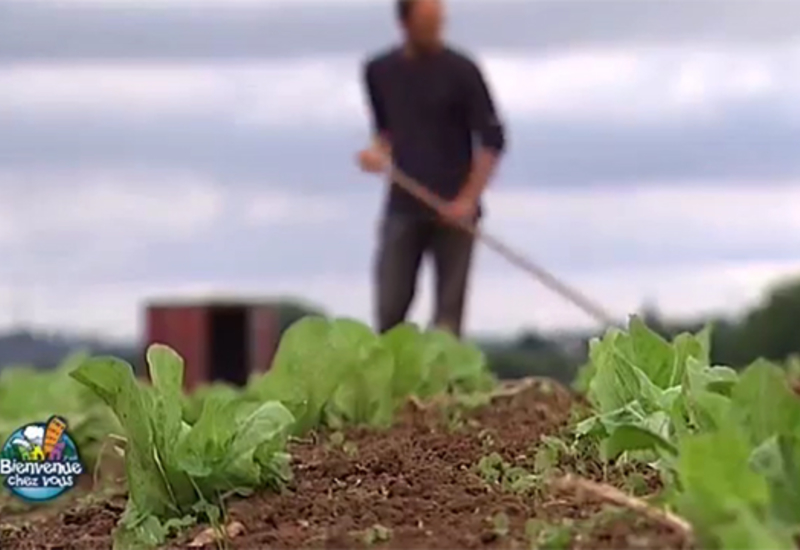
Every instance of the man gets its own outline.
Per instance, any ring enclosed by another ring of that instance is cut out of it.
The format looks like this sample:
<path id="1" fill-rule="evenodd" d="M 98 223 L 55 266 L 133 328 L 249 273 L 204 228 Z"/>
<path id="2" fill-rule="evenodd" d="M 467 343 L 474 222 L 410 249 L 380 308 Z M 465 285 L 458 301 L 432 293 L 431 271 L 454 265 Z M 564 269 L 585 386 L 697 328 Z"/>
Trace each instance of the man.
<path id="1" fill-rule="evenodd" d="M 404 321 L 413 300 L 421 260 L 426 253 L 432 253 L 436 273 L 434 325 L 461 336 L 465 301 L 474 243 L 472 236 L 452 223 L 459 220 L 476 223 L 481 215 L 481 197 L 505 144 L 504 133 L 490 94 L 480 70 L 470 58 L 447 46 L 442 40 L 443 6 L 440 0 L 397 0 L 397 15 L 404 33 L 404 45 L 372 58 L 366 64 L 364 78 L 374 126 L 374 143 L 358 155 L 361 168 L 369 173 L 385 173 L 394 164 L 398 169 L 420 182 L 447 202 L 440 211 L 434 212 L 394 184 L 389 190 L 381 227 L 375 275 L 378 328 L 382 333 Z M 475 137 L 481 143 L 476 151 L 474 145 Z"/>

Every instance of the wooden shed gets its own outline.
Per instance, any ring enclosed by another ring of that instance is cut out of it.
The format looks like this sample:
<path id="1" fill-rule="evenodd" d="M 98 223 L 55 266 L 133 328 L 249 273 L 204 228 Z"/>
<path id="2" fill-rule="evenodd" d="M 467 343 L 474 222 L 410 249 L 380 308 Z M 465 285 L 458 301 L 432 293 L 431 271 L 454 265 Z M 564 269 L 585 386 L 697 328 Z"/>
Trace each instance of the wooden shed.
<path id="1" fill-rule="evenodd" d="M 146 346 L 155 343 L 167 344 L 181 354 L 185 361 L 185 386 L 188 391 L 201 384 L 220 380 L 239 386 L 245 385 L 251 373 L 268 370 L 278 345 L 279 329 L 275 308 L 264 300 L 213 300 L 152 301 L 146 306 Z"/>

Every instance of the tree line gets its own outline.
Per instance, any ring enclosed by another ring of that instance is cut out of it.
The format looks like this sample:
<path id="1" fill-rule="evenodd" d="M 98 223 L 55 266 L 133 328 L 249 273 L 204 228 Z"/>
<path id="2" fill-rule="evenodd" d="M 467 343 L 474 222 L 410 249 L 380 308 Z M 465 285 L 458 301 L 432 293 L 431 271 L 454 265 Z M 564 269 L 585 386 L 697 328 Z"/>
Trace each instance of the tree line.
<path id="1" fill-rule="evenodd" d="M 769 289 L 762 301 L 751 309 L 736 317 L 717 316 L 687 320 L 668 320 L 653 308 L 644 308 L 640 315 L 647 325 L 665 338 L 670 339 L 683 332 L 697 332 L 710 324 L 712 328 L 712 362 L 741 369 L 760 357 L 781 363 L 800 353 L 800 279 L 791 279 L 779 283 Z M 547 376 L 568 383 L 574 379 L 579 368 L 587 361 L 589 339 L 600 334 L 569 335 L 556 337 L 527 332 L 517 339 L 486 349 L 492 368 L 500 377 Z"/>
<path id="2" fill-rule="evenodd" d="M 768 291 L 761 303 L 737 317 L 712 317 L 687 320 L 668 320 L 653 308 L 645 308 L 639 313 L 647 325 L 669 340 L 681 332 L 697 332 L 708 324 L 712 325 L 712 360 L 716 363 L 740 369 L 759 357 L 781 362 L 794 355 L 800 356 L 800 278 L 777 284 Z M 565 383 L 571 383 L 587 358 L 589 340 L 600 333 L 571 332 L 560 334 L 546 334 L 533 331 L 526 331 L 516 337 L 495 341 L 482 340 L 476 341 L 486 354 L 491 368 L 500 378 L 519 378 L 529 376 L 544 376 L 553 378 Z M 73 349 L 83 349 L 97 353 L 117 355 L 138 366 L 144 355 L 139 345 L 122 346 L 105 344 L 99 340 L 90 341 L 59 336 L 40 336 L 27 331 L 16 331 L 0 336 L 0 367 L 12 364 L 28 364 L 43 368 L 52 368 Z M 277 300 L 274 305 L 278 320 L 278 328 L 281 333 L 298 320 L 307 315 L 325 315 L 320 307 L 297 300 Z"/>

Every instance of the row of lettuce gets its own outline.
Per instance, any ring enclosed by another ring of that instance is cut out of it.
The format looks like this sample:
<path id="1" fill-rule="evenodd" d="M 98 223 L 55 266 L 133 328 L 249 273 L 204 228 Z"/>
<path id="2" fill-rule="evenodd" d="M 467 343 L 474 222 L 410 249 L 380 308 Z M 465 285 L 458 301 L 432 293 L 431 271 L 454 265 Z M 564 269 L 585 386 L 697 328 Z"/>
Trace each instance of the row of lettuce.
<path id="1" fill-rule="evenodd" d="M 84 459 L 90 463 L 109 432 L 123 434 L 129 504 L 115 534 L 116 548 L 152 547 L 163 542 L 171 530 L 203 516 L 215 521 L 223 495 L 286 485 L 292 474 L 286 441 L 320 427 L 350 425 L 388 426 L 409 396 L 424 398 L 450 391 L 475 393 L 491 389 L 494 383 L 480 349 L 439 331 L 423 332 L 408 324 L 380 336 L 359 322 L 307 317 L 286 331 L 269 374 L 254 377 L 243 390 L 215 384 L 188 396 L 183 393 L 183 361 L 167 346 L 152 346 L 147 354 L 151 385 L 140 382 L 129 364 L 114 358 L 74 356 L 55 372 L 44 373 L 22 369 L 5 370 L 0 377 L 0 437 L 27 422 L 55 413 L 65 415 Z M 597 443 L 605 460 L 640 462 L 658 470 L 665 480 L 667 503 L 693 524 L 703 548 L 793 548 L 800 529 L 800 404 L 782 367 L 760 360 L 741 372 L 709 363 L 710 330 L 682 335 L 668 343 L 634 317 L 626 331 L 613 329 L 591 344 L 590 361 L 582 381 L 595 413 L 575 426 L 576 437 Z"/>
<path id="2" fill-rule="evenodd" d="M 588 387 L 587 395 L 596 413 L 576 426 L 576 436 L 598 442 L 604 459 L 641 462 L 659 470 L 665 482 L 667 503 L 692 523 L 702 548 L 796 548 L 796 538 L 800 532 L 800 399 L 795 395 L 785 368 L 760 359 L 741 372 L 709 363 L 710 330 L 680 336 L 668 343 L 634 317 L 627 331 L 610 330 L 603 339 L 592 342 L 589 367 L 583 381 Z"/>
<path id="3" fill-rule="evenodd" d="M 69 419 L 71 432 L 86 462 L 94 462 L 109 433 L 121 434 L 129 496 L 126 510 L 114 534 L 115 548 L 148 548 L 162 544 L 172 531 L 203 517 L 216 522 L 224 495 L 246 494 L 258 489 L 283 487 L 292 477 L 291 460 L 285 449 L 288 439 L 322 427 L 339 428 L 346 425 L 390 426 L 397 411 L 413 395 L 422 399 L 446 392 L 479 392 L 495 386 L 481 350 L 442 331 L 420 331 L 415 325 L 402 325 L 380 336 L 359 321 L 306 317 L 287 330 L 280 343 L 270 372 L 253 377 L 243 390 L 223 385 L 209 385 L 188 396 L 183 392 L 184 360 L 169 347 L 154 344 L 147 351 L 150 384 L 137 379 L 131 365 L 114 357 L 74 356 L 53 373 L 14 368 L 3 372 L 0 382 L 1 419 L 0 436 L 6 435 L 21 425 L 57 413 Z"/>

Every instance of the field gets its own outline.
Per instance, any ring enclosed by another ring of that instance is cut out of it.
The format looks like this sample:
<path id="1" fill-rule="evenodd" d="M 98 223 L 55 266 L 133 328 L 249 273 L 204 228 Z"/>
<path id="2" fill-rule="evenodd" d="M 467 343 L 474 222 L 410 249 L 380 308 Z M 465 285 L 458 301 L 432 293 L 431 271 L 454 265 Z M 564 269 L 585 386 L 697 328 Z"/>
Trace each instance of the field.
<path id="1" fill-rule="evenodd" d="M 135 381 L 129 366 L 110 358 L 75 357 L 52 377 L 74 397 L 69 404 L 50 399 L 61 410 L 40 409 L 38 415 L 65 414 L 86 461 L 97 474 L 64 500 L 48 507 L 19 510 L 7 501 L 0 526 L 1 548 L 146 548 L 150 547 L 317 548 L 794 548 L 800 522 L 800 405 L 784 368 L 759 361 L 741 373 L 708 364 L 708 331 L 665 342 L 634 318 L 627 331 L 612 330 L 591 345 L 591 361 L 584 371 L 582 394 L 541 378 L 500 385 L 488 375 L 481 352 L 444 334 L 403 326 L 380 338 L 353 321 L 306 318 L 286 333 L 270 374 L 254 379 L 243 391 L 214 385 L 187 397 L 181 393 L 182 362 L 171 350 L 157 345 L 148 352 L 152 386 Z M 0 378 L 0 398 L 8 388 L 9 381 Z M 38 414 L 31 404 L 25 414 Z"/>

